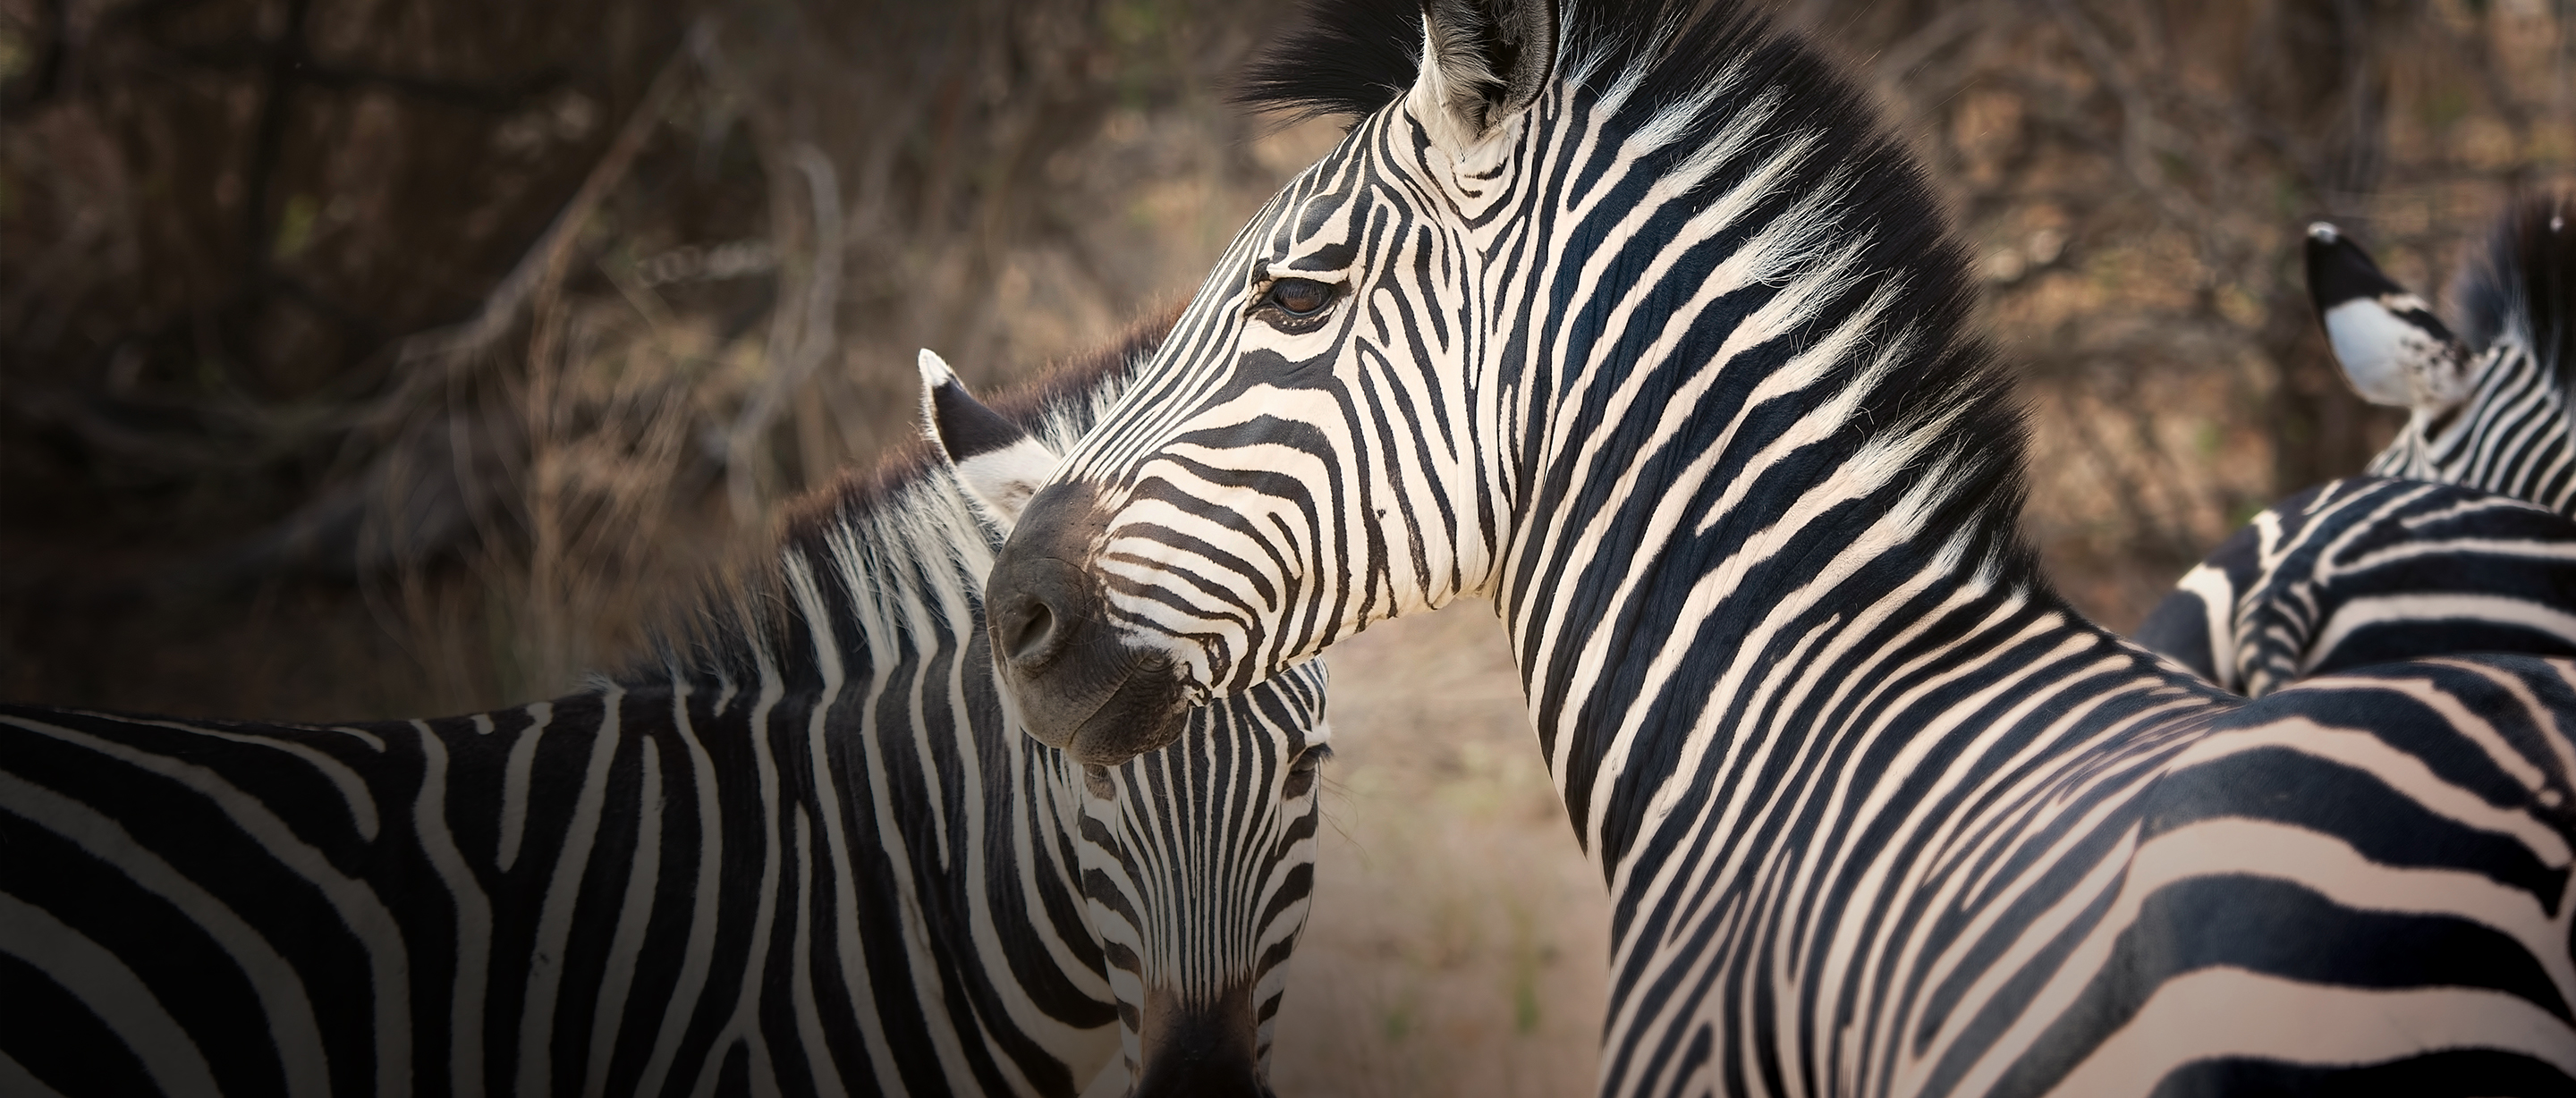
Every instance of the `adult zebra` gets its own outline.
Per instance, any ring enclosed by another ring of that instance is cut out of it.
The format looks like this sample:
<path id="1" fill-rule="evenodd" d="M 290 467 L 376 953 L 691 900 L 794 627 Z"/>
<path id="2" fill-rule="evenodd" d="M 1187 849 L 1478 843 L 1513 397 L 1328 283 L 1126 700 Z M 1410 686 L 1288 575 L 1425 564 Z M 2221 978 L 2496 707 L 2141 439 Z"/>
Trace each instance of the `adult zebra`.
<path id="1" fill-rule="evenodd" d="M 2306 244 L 2309 291 L 2336 358 L 2355 389 L 2374 402 L 2412 409 L 2408 424 L 2369 466 L 2377 476 L 2338 481 L 2274 505 L 2183 577 L 2134 633 L 2137 642 L 2174 658 L 2221 686 L 2257 697 L 2295 677 L 2399 658 L 2476 651 L 2576 656 L 2576 528 L 2565 518 L 2576 503 L 2576 460 L 2571 460 L 2567 395 L 2576 337 L 2576 243 L 2564 229 L 2564 196 L 2540 194 L 2517 203 L 2499 220 L 2483 252 L 2464 265 L 2453 296 L 2475 347 L 2455 337 L 2424 301 L 2389 279 L 2350 236 L 2323 222 L 2310 227 Z"/>
<path id="2" fill-rule="evenodd" d="M 2117 1094 L 2282 1091 L 2563 1093 L 2576 1085 L 2576 963 L 2568 953 L 2576 829 L 2573 665 L 2514 656 L 2400 665 L 2243 700 L 2220 694 L 2079 618 L 2045 585 L 2017 531 L 2023 441 L 2004 378 L 1971 333 L 1968 267 L 1901 144 L 1873 129 L 1859 94 L 1801 45 L 1729 3 L 1598 0 L 1403 3 L 1334 1 L 1250 81 L 1255 101 L 1350 112 L 1353 129 L 1241 232 L 1153 362 L 1031 502 L 987 586 L 1004 685 L 1034 734 L 1098 762 L 1160 742 L 1119 735 L 1200 695 L 1242 691 L 1369 623 L 1470 596 L 1493 599 L 1521 666 L 1534 725 L 1572 821 L 1614 897 L 1603 1094 Z"/>
<path id="3" fill-rule="evenodd" d="M 314 726 L 157 720 L 12 705 L 0 713 L 0 1094 L 1076 1094 L 1259 1094 L 1285 962 L 1310 903 L 1318 766 L 1328 752 L 1320 664 L 1188 716 L 1194 740 L 1108 770 L 1074 764 L 1003 721 L 982 638 L 978 580 L 1031 484 L 1125 383 L 1152 335 L 990 412 L 924 351 L 927 414 L 945 461 L 910 452 L 822 497 L 791 524 L 769 575 L 713 599 L 692 645 L 568 698 L 459 718 Z"/>

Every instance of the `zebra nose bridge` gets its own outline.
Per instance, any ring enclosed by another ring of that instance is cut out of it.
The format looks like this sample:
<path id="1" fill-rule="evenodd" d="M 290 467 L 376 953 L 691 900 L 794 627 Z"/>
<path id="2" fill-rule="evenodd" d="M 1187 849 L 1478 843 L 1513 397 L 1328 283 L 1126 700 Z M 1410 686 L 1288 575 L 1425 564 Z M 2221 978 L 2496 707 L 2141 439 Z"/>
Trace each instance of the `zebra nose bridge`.
<path id="1" fill-rule="evenodd" d="M 987 581 L 988 623 L 996 657 L 1023 674 L 1041 670 L 1071 648 L 1082 623 L 1096 621 L 1097 583 L 1085 570 L 1101 521 L 1087 498 L 1077 498 L 1070 484 L 1044 488 L 1032 498 L 996 559 Z"/>

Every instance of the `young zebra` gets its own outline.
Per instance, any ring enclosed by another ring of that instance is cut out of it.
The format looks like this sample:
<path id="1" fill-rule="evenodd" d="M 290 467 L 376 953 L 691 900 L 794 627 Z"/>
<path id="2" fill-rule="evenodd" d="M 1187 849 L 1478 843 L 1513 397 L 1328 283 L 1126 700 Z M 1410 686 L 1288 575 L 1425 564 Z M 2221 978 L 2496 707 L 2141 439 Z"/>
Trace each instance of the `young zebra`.
<path id="1" fill-rule="evenodd" d="M 1188 733 L 1165 719 L 1191 698 L 1249 689 L 1367 624 L 1469 597 L 1491 599 L 1510 635 L 1545 758 L 1614 902 L 1601 1092 L 1618 1095 L 2564 1093 L 2576 1086 L 2576 959 L 2569 954 L 2576 882 L 2576 664 L 2512 656 L 2394 665 L 2245 700 L 2221 694 L 2081 619 L 2044 583 L 2017 531 L 2023 439 L 2004 376 L 1972 333 L 1969 267 L 1902 143 L 1873 127 L 1861 92 L 1741 7 L 1697 0 L 1335 0 L 1250 82 L 1255 101 L 1351 113 L 1343 142 L 1286 187 L 1236 239 L 1151 364 L 1031 502 L 987 585 L 1005 688 L 1033 734 L 1101 763 Z"/>
<path id="2" fill-rule="evenodd" d="M 322 727 L 149 719 L 20 706 L 0 710 L 0 1094 L 1020 1094 L 1259 1094 L 1286 961 L 1310 903 L 1318 767 L 1327 752 L 1320 663 L 1189 715 L 1190 741 L 1107 770 L 1072 763 L 1003 720 L 980 627 L 979 579 L 1030 485 L 1116 394 L 1155 340 L 1149 336 L 992 413 L 924 351 L 928 418 L 946 462 L 908 453 L 828 494 L 791 524 L 771 576 L 715 601 L 692 647 L 571 696 L 490 714 Z"/>
<path id="3" fill-rule="evenodd" d="M 2411 483 L 2367 477 L 2335 482 L 2272 507 L 2186 575 L 2141 625 L 2134 638 L 2225 687 L 2256 697 L 2296 677 L 2402 658 L 2479 651 L 2576 656 L 2576 527 L 2564 518 L 2575 496 L 2566 417 L 2571 313 L 2576 305 L 2576 251 L 2564 233 L 2561 196 L 2540 196 L 2516 204 L 2498 224 L 2484 253 L 2465 267 L 2454 294 L 2479 349 L 2461 343 L 2422 300 L 2391 281 L 2352 239 L 2326 223 L 2311 226 L 2306 247 L 2309 290 L 2336 357 L 2355 389 L 2374 402 L 2413 409 L 2407 428 L 2370 465 L 2376 474 L 2419 478 Z M 2470 487 L 2433 487 L 2423 479 Z"/>

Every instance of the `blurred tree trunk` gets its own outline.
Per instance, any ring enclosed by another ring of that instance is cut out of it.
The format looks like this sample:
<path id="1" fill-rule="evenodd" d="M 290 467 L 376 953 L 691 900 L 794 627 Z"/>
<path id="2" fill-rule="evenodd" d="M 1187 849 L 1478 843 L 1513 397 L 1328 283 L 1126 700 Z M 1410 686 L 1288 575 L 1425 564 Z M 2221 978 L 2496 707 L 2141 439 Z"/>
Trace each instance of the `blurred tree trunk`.
<path id="1" fill-rule="evenodd" d="M 2422 14 L 2411 0 L 2276 0 L 2259 8 L 2256 45 L 2246 53 L 2246 100 L 2294 133 L 2323 135 L 2308 157 L 2307 171 L 2321 212 L 2341 222 L 2366 213 L 2367 199 L 2378 191 L 2387 161 L 2388 44 L 2406 33 Z M 2400 415 L 2365 403 L 2343 378 L 2322 337 L 2301 269 L 2279 280 L 2265 300 L 2265 319 L 2255 340 L 2275 373 L 2260 423 L 2273 441 L 2272 492 L 2277 496 L 2359 471 L 2382 444 Z"/>

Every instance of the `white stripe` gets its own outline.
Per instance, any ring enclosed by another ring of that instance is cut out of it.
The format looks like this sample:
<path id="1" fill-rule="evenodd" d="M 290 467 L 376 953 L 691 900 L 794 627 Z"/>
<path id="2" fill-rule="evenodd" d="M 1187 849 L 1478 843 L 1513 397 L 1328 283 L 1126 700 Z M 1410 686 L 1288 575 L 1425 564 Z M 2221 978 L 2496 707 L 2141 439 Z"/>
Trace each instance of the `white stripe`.
<path id="1" fill-rule="evenodd" d="M 126 876 L 138 887 L 168 901 L 219 945 L 248 981 L 261 1005 L 265 1029 L 279 1058 L 289 1096 L 327 1095 L 329 1084 L 327 1057 L 309 997 L 296 970 L 263 936 L 232 909 L 132 837 L 120 823 L 81 802 L 0 771 L 0 808 L 56 833 Z M 0 1093 L 18 1093 L 12 1088 L 0 1086 Z"/>
<path id="2" fill-rule="evenodd" d="M 661 852 L 661 819 L 664 811 L 659 741 L 648 735 L 640 738 L 642 773 L 640 796 L 636 804 L 637 838 L 628 873 L 627 886 L 613 934 L 594 1013 L 589 1061 L 584 1080 L 584 1095 L 603 1096 L 622 1022 L 629 1008 L 629 997 L 654 904 Z"/>
<path id="3" fill-rule="evenodd" d="M 878 1018 L 880 1006 L 858 922 L 855 874 L 838 806 L 842 803 L 828 763 L 814 776 L 818 803 L 824 805 L 825 855 L 833 874 L 834 952 L 840 963 L 844 993 L 861 1025 L 867 1052 L 883 1093 L 902 1093 L 905 1087 L 893 1061 L 893 1050 Z M 809 635 L 825 686 L 814 712 L 818 721 L 842 689 L 844 672 L 837 640 L 832 636 L 810 566 L 801 558 L 791 558 L 785 571 L 790 593 L 809 621 Z M 889 776 L 873 736 L 861 736 L 851 746 L 861 757 L 868 774 L 877 839 L 893 851 L 890 867 L 899 895 L 916 898 L 920 893 L 900 844 L 901 833 L 888 802 Z M 902 650 L 888 625 L 876 615 L 857 614 L 867 652 L 891 654 Z M 873 717 L 891 671 L 889 659 L 870 659 L 871 684 L 861 696 L 862 711 Z M 909 924 L 885 929 L 902 935 L 918 977 L 928 959 L 922 936 Z M 858 544 L 847 529 L 836 531 L 826 545 L 847 570 L 849 561 L 862 559 Z M 945 1017 L 937 1007 L 938 986 L 936 980 L 914 979 L 915 992 L 929 1002 L 924 1017 Z M 954 1048 L 955 1037 L 947 1026 L 929 1026 L 937 1049 Z M 942 1057 L 948 1078 L 967 1077 L 957 1059 Z M 878 735 L 893 735 L 901 730 L 879 728 Z M 905 905 L 907 918 L 918 906 Z"/>
<path id="4" fill-rule="evenodd" d="M 532 723 L 518 734 L 506 762 L 503 799 L 496 864 L 505 873 L 513 868 L 520 847 L 525 824 L 533 761 L 540 739 L 550 724 L 552 716 L 552 702 L 537 702 L 526 707 L 525 711 Z"/>
<path id="5" fill-rule="evenodd" d="M 763 690 L 749 717 L 748 737 L 753 748 L 761 824 L 761 873 L 756 891 L 752 926 L 731 1013 L 718 1035 L 690 1090 L 699 1098 L 711 1095 L 729 1047 L 743 1041 L 753 1050 L 755 1086 L 762 1073 L 763 1055 L 757 1037 L 759 1031 L 758 1006 L 772 951 L 782 844 L 780 778 L 771 746 L 769 716 L 783 694 L 783 687 L 763 656 Z M 808 576 L 793 556 L 785 568 L 792 590 L 800 576 Z"/>
<path id="6" fill-rule="evenodd" d="M 2520 598 L 2464 593 L 2402 594 L 2351 598 L 2340 605 L 2311 642 L 2300 664 L 2301 671 L 2312 670 L 2349 637 L 2361 629 L 2398 622 L 2436 622 L 2459 619 L 2506 623 L 2567 640 L 2576 640 L 2576 615 Z"/>
<path id="7" fill-rule="evenodd" d="M 237 826 L 287 868 L 317 888 L 367 955 L 375 1026 L 376 1094 L 401 1097 L 410 1093 L 412 1076 L 409 959 L 400 926 L 368 885 L 339 873 L 326 856 L 304 841 L 262 802 L 248 795 L 208 768 L 156 755 L 89 734 L 17 716 L 0 716 L 0 721 L 61 740 L 177 781 L 211 800 Z M 187 730 L 184 725 L 154 724 Z"/>
<path id="8" fill-rule="evenodd" d="M 799 804 L 793 818 L 794 853 L 798 876 L 792 941 L 791 1000 L 804 1061 L 814 1077 L 816 1093 L 828 1095 L 846 1092 L 821 1022 L 814 991 L 811 948 L 813 916 L 812 895 L 813 876 L 822 868 L 813 855 L 808 814 Z"/>
<path id="9" fill-rule="evenodd" d="M 634 1092 L 641 1094 L 661 1095 L 670 1068 L 701 1000 L 712 964 L 715 939 L 723 907 L 721 894 L 724 853 L 720 791 L 710 756 L 697 736 L 686 705 L 691 693 L 683 682 L 675 685 L 671 704 L 674 729 L 687 749 L 692 770 L 693 796 L 698 808 L 699 842 L 694 898 L 680 974 L 649 1047 L 653 1049 Z M 755 640 L 755 650 L 764 681 L 762 706 L 774 701 L 777 693 L 773 669 L 766 650 Z M 758 723 L 753 721 L 748 730 L 757 735 Z"/>
<path id="10" fill-rule="evenodd" d="M 221 1093 L 201 1052 L 188 1033 L 171 1017 L 146 984 L 115 955 L 46 911 L 0 892 L 0 946 L 44 974 L 94 1013 L 138 1059 L 159 1090 L 173 1098 L 217 1098 Z"/>
<path id="11" fill-rule="evenodd" d="M 476 1096 L 484 1092 L 483 1025 L 493 922 L 489 902 L 456 846 L 445 819 L 447 754 L 443 743 L 425 721 L 414 720 L 423 755 L 424 775 L 414 807 L 414 824 L 422 849 L 456 908 L 455 975 L 450 1005 L 450 1086 L 457 1096 Z"/>
<path id="12" fill-rule="evenodd" d="M 2177 593 L 2190 595 L 2200 603 L 2214 685 L 2232 691 L 2237 689 L 2239 679 L 2234 634 L 2236 595 L 2226 570 L 2203 563 L 2190 570 L 2176 585 Z"/>
<path id="13" fill-rule="evenodd" d="M 599 695 L 603 714 L 594 735 L 592 752 L 561 852 L 551 866 L 531 957 L 520 1022 L 517 1085 L 519 1094 L 544 1094 L 550 1089 L 553 1025 L 573 919 L 601 817 L 611 769 L 619 744 L 623 688 L 611 686 Z"/>
<path id="14" fill-rule="evenodd" d="M 22 1098 L 64 1098 L 61 1094 L 44 1083 L 3 1051 L 0 1051 L 0 1093 Z M 1116 1093 L 1123 1096 L 1123 1089 Z"/>
<path id="15" fill-rule="evenodd" d="M 127 717 L 86 711 L 65 710 L 128 725 L 163 728 L 281 751 L 306 763 L 337 788 L 361 839 L 372 842 L 379 831 L 378 811 L 366 783 L 349 766 L 305 743 L 171 721 Z M 356 729 L 333 729 L 358 736 L 382 752 L 382 741 Z M 13 722 L 25 726 L 27 722 L 10 717 Z"/>
<path id="16" fill-rule="evenodd" d="M 2213 968 L 2191 973 L 2163 983 L 2136 1015 L 2064 1078 L 2050 1093 L 2075 1098 L 2110 1098 L 2150 1094 L 2168 1073 L 2193 1061 L 2231 1057 L 2257 1057 L 2315 1066 L 2366 1065 L 2451 1049 L 2493 1049 L 2522 1053 L 2576 1076 L 2576 1031 L 2532 1003 L 2503 992 L 2452 987 L 2390 991 L 2302 983 L 2236 968 Z"/>

